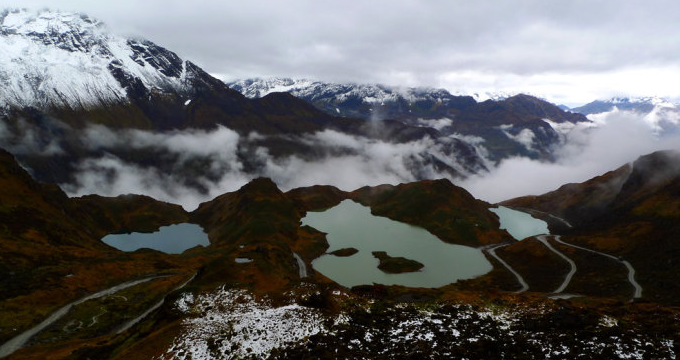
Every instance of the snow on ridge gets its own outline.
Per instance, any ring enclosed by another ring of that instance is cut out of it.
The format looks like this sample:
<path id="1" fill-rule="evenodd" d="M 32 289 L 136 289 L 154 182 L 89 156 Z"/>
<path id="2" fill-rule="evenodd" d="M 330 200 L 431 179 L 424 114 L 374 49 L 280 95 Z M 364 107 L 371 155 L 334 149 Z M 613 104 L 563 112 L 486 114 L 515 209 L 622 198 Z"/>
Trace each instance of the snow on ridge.
<path id="1" fill-rule="evenodd" d="M 63 33 L 77 29 L 82 32 L 89 31 L 103 27 L 103 23 L 88 17 L 87 15 L 69 12 L 56 12 L 45 10 L 34 12 L 23 9 L 21 10 L 16 9 L 14 10 L 5 10 L 2 17 L 1 26 L 2 32 L 11 32 L 17 34 L 29 35 L 34 34 L 42 34 Z"/>
<path id="2" fill-rule="evenodd" d="M 33 106 L 41 108 L 53 106 L 79 108 L 127 101 L 127 92 L 109 69 L 113 66 L 120 67 L 125 73 L 140 80 L 148 89 L 177 90 L 185 87 L 184 70 L 180 79 L 165 75 L 146 58 L 138 56 L 133 60 L 134 50 L 131 45 L 131 40 L 111 34 L 101 22 L 80 14 L 65 12 L 14 10 L 5 10 L 0 17 L 0 100 L 0 107 L 20 107 Z M 143 48 L 143 43 L 133 42 L 136 46 Z M 158 62 L 163 66 L 167 65 L 159 57 Z"/>
<path id="3" fill-rule="evenodd" d="M 274 91 L 282 91 L 289 92 L 294 96 L 311 100 L 323 99 L 331 97 L 341 102 L 351 99 L 357 98 L 368 104 L 376 104 L 380 105 L 389 102 L 394 102 L 403 99 L 411 103 L 422 100 L 431 100 L 443 103 L 453 96 L 447 90 L 424 87 L 400 87 L 377 84 L 363 84 L 349 83 L 345 84 L 324 82 L 307 79 L 275 78 L 261 79 L 260 78 L 235 81 L 226 85 L 234 88 L 250 98 L 262 97 Z"/>

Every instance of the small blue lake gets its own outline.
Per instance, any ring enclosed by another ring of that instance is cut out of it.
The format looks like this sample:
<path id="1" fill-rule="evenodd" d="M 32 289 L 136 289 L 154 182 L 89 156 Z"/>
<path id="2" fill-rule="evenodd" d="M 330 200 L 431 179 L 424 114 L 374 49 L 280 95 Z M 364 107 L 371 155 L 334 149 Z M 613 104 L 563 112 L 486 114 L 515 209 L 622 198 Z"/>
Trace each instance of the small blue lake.
<path id="1" fill-rule="evenodd" d="M 207 235 L 199 225 L 187 223 L 173 225 L 160 227 L 159 231 L 152 233 L 111 234 L 101 238 L 103 242 L 117 249 L 128 252 L 144 248 L 154 249 L 169 254 L 178 254 L 188 249 L 198 246 L 208 246 L 210 243 Z"/>
<path id="2" fill-rule="evenodd" d="M 547 223 L 542 220 L 534 218 L 530 214 L 505 207 L 500 206 L 497 208 L 491 208 L 490 210 L 498 215 L 500 220 L 500 229 L 504 229 L 517 240 L 521 240 L 527 237 L 544 234 L 550 234 Z"/>

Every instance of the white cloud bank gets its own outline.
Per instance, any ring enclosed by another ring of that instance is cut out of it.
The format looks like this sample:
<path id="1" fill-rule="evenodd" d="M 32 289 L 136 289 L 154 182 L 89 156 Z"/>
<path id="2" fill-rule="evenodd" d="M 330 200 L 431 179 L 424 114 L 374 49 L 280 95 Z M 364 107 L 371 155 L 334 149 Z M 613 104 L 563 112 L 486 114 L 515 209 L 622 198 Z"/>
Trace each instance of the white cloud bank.
<path id="1" fill-rule="evenodd" d="M 93 153 L 78 164 L 74 182 L 59 185 L 72 197 L 93 193 L 108 196 L 130 193 L 143 194 L 162 200 L 183 205 L 188 210 L 225 192 L 234 191 L 257 176 L 271 177 L 283 191 L 296 187 L 316 185 L 332 185 L 348 191 L 367 185 L 391 184 L 452 176 L 434 164 L 445 163 L 460 173 L 467 174 L 474 171 L 457 160 L 452 144 L 456 139 L 468 142 L 482 160 L 487 154 L 482 146 L 482 139 L 454 134 L 451 138 L 434 140 L 428 137 L 405 143 L 392 143 L 328 130 L 289 139 L 307 146 L 314 154 L 299 152 L 293 155 L 275 157 L 260 143 L 267 138 L 257 134 L 242 136 L 222 126 L 210 131 L 194 130 L 159 133 L 137 130 L 116 131 L 100 126 L 91 126 L 83 131 L 79 141 Z M 451 179 L 477 197 L 493 203 L 519 196 L 543 194 L 569 182 L 581 182 L 609 171 L 656 150 L 680 149 L 680 127 L 675 116 L 665 120 L 657 112 L 652 122 L 650 116 L 616 110 L 612 112 L 590 116 L 596 126 L 583 124 L 575 126 L 552 124 L 564 138 L 564 144 L 555 150 L 556 161 L 552 163 L 518 157 L 503 160 L 496 167 L 487 161 L 481 163 L 491 171 L 481 171 L 465 180 Z M 20 127 L 25 130 L 16 137 L 11 136 L 8 127 L 0 123 L 0 137 L 14 153 L 51 155 L 64 153 L 50 131 L 44 134 L 29 125 Z"/>
<path id="2" fill-rule="evenodd" d="M 599 125 L 595 127 L 577 127 L 568 132 L 565 145 L 556 150 L 557 160 L 553 163 L 544 162 L 523 158 L 512 158 L 504 160 L 489 173 L 471 177 L 459 184 L 465 188 L 476 197 L 494 203 L 523 195 L 538 195 L 554 190 L 567 183 L 582 182 L 615 169 L 643 155 L 659 150 L 680 149 L 680 137 L 677 132 L 659 133 L 657 128 L 645 120 L 642 115 L 630 112 L 614 111 L 591 117 Z"/>
<path id="3" fill-rule="evenodd" d="M 94 193 L 110 196 L 129 193 L 144 194 L 162 200 L 183 205 L 188 211 L 196 208 L 199 203 L 209 200 L 225 192 L 234 191 L 255 177 L 262 176 L 272 178 L 283 191 L 297 187 L 317 185 L 333 185 L 345 190 L 353 190 L 365 185 L 394 184 L 428 178 L 438 178 L 450 176 L 432 163 L 434 158 L 461 173 L 469 173 L 470 169 L 450 155 L 450 146 L 455 142 L 454 138 L 435 140 L 428 137 L 405 143 L 392 143 L 328 130 L 292 139 L 309 147 L 319 153 L 314 156 L 304 154 L 272 157 L 268 149 L 255 143 L 266 138 L 258 134 L 242 137 L 232 130 L 222 127 L 212 131 L 194 130 L 182 132 L 158 133 L 136 130 L 115 131 L 102 126 L 91 126 L 83 131 L 82 141 L 91 151 L 102 151 L 106 155 L 86 158 L 79 163 L 74 183 L 60 184 L 70 196 L 77 196 Z M 124 151 L 145 156 L 133 162 L 122 160 Z"/>

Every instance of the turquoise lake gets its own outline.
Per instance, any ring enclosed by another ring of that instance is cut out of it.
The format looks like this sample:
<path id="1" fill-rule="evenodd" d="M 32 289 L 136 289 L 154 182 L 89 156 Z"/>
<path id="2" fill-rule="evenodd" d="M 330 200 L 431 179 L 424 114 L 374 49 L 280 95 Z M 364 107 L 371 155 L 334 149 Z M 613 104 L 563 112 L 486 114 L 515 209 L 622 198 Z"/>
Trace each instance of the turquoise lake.
<path id="1" fill-rule="evenodd" d="M 208 246 L 210 243 L 207 235 L 199 225 L 187 223 L 173 225 L 161 227 L 158 232 L 150 233 L 113 234 L 102 237 L 103 242 L 117 249 L 128 252 L 137 250 L 141 248 L 147 248 L 156 250 L 171 254 L 179 254 L 186 250 L 196 246 Z"/>
<path id="2" fill-rule="evenodd" d="M 501 206 L 489 210 L 498 215 L 500 220 L 500 228 L 505 229 L 517 240 L 521 240 L 527 237 L 544 234 L 550 234 L 547 223 L 542 220 L 534 218 L 530 214 L 505 207 Z"/>
<path id="3" fill-rule="evenodd" d="M 357 248 L 359 252 L 347 258 L 326 254 L 312 261 L 313 268 L 345 287 L 368 284 L 402 285 L 412 287 L 440 287 L 464 279 L 474 278 L 490 271 L 492 266 L 479 249 L 465 246 L 445 243 L 424 229 L 388 219 L 372 215 L 369 208 L 349 200 L 345 200 L 337 206 L 322 212 L 308 212 L 306 217 L 302 219 L 303 224 L 308 225 L 326 233 L 330 247 L 327 252 L 349 247 Z M 426 266 L 418 272 L 396 274 L 387 274 L 377 268 L 379 261 L 371 255 L 371 251 L 386 251 L 389 256 L 395 257 L 399 256 L 418 261 Z"/>

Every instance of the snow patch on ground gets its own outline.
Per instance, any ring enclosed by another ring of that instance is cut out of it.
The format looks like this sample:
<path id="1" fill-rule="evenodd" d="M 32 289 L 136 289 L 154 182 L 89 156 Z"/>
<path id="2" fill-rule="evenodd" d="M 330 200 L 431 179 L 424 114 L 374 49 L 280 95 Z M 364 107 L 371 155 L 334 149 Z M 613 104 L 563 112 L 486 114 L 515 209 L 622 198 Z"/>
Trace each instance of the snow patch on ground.
<path id="1" fill-rule="evenodd" d="M 187 359 L 240 358 L 250 356 L 257 358 L 265 358 L 274 349 L 289 343 L 297 343 L 323 330 L 321 314 L 319 310 L 304 307 L 297 304 L 293 304 L 277 307 L 272 305 L 266 300 L 257 300 L 246 291 L 222 288 L 213 293 L 201 294 L 194 299 L 194 295 L 185 293 L 175 304 L 176 308 L 189 316 L 182 323 L 183 333 L 175 339 L 171 347 L 158 359 Z"/>

